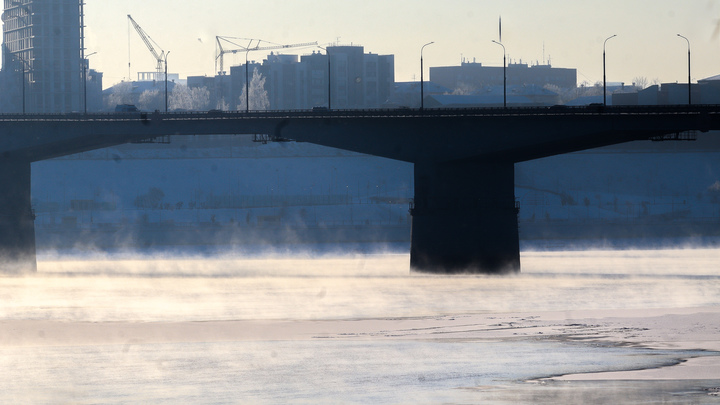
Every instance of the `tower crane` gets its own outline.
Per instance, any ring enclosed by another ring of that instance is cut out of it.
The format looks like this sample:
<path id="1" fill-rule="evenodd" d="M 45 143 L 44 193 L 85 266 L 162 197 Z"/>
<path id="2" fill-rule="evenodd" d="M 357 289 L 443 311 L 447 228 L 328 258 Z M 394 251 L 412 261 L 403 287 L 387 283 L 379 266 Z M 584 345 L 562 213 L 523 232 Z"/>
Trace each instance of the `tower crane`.
<path id="1" fill-rule="evenodd" d="M 284 45 L 276 44 L 260 47 L 262 40 L 257 39 L 241 38 L 236 37 L 216 36 L 217 43 L 216 48 L 217 53 L 215 61 L 215 69 L 220 75 L 224 70 L 224 55 L 227 53 L 235 54 L 239 52 L 246 52 L 262 50 L 269 50 L 293 48 L 317 45 L 317 42 L 310 42 Z M 223 42 L 234 46 L 236 48 L 230 49 L 225 49 L 223 46 Z M 247 45 L 241 45 L 233 41 L 247 41 Z M 218 68 L 218 62 L 219 64 L 219 71 Z M 270 42 L 264 41 L 271 44 Z"/>
<path id="2" fill-rule="evenodd" d="M 222 74 L 224 70 L 224 55 L 227 53 L 231 53 L 235 54 L 239 51 L 245 51 L 247 48 L 232 41 L 237 40 L 248 41 L 252 42 L 252 39 L 234 37 L 216 36 L 216 51 L 215 66 L 215 70 L 218 74 Z M 226 50 L 223 46 L 223 41 L 234 46 L 238 48 Z M 218 68 L 218 62 L 219 64 L 219 71 Z"/>
<path id="3" fill-rule="evenodd" d="M 127 16 L 130 22 L 133 26 L 153 56 L 156 60 L 156 75 L 155 79 L 158 80 L 163 76 L 164 69 L 163 64 L 165 60 L 166 53 L 160 47 L 136 22 L 129 14 Z M 160 49 L 160 53 L 157 52 L 153 44 L 159 49 Z"/>

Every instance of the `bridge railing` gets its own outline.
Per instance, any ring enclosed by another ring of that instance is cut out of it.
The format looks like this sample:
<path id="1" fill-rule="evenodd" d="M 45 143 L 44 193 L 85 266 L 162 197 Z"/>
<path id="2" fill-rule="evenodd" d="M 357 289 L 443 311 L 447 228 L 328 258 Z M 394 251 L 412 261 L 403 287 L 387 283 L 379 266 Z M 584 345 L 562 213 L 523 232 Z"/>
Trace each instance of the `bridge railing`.
<path id="1" fill-rule="evenodd" d="M 0 121 L 126 121 L 149 120 L 198 120 L 250 118 L 254 119 L 273 118 L 352 118 L 395 117 L 429 117 L 526 115 L 576 115 L 599 114 L 659 114 L 676 113 L 680 114 L 705 113 L 716 114 L 720 113 L 720 105 L 656 105 L 634 106 L 605 106 L 601 105 L 571 106 L 562 105 L 529 107 L 479 107 L 457 108 L 426 108 L 422 110 L 406 108 L 378 109 L 346 109 L 318 110 L 310 109 L 298 110 L 224 111 L 213 110 L 209 111 L 155 112 L 109 112 L 87 113 L 52 113 L 0 114 Z"/>

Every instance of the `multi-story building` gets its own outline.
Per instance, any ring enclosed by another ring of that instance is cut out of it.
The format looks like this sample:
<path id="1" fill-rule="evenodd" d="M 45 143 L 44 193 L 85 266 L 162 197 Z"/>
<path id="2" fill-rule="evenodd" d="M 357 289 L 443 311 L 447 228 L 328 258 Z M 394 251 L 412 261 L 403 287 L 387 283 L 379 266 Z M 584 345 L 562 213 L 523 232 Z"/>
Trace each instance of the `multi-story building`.
<path id="1" fill-rule="evenodd" d="M 210 79 L 202 77 L 188 77 L 188 87 L 205 86 L 211 91 L 210 101 L 224 99 L 229 109 L 234 109 L 246 101 L 240 99 L 247 81 L 251 81 L 256 68 L 265 80 L 264 89 L 267 93 L 269 108 L 274 110 L 305 109 L 321 106 L 342 109 L 378 108 L 383 106 L 389 98 L 394 85 L 394 55 L 365 54 L 363 46 L 329 46 L 325 53 L 315 52 L 299 57 L 295 55 L 283 55 L 271 53 L 261 64 L 254 61 L 248 63 L 247 74 L 245 65 L 234 66 L 230 68 L 230 75 L 219 75 Z"/>
<path id="2" fill-rule="evenodd" d="M 266 78 L 265 85 L 265 89 L 272 89 L 272 91 L 268 91 L 268 100 L 273 109 L 279 110 L 296 109 L 303 104 L 302 100 L 303 92 L 302 79 L 301 72 L 302 68 L 297 55 L 283 55 L 271 53 L 264 62 L 261 71 Z"/>
<path id="3" fill-rule="evenodd" d="M 83 79 L 90 79 L 84 54 L 83 37 L 83 10 L 84 0 L 4 0 L 3 19 L 3 47 L 2 51 L 4 95 L 4 110 L 8 112 L 40 112 L 45 113 L 83 111 L 87 88 L 83 84 Z M 92 80 L 99 79 L 95 74 Z M 96 86 L 91 85 L 93 91 Z"/>
<path id="4" fill-rule="evenodd" d="M 472 62 L 464 62 L 459 66 L 430 67 L 430 81 L 437 84 L 454 90 L 458 89 L 470 92 L 486 87 L 503 85 L 503 66 L 484 66 L 480 63 Z M 570 89 L 577 87 L 577 69 L 561 68 L 555 68 L 549 65 L 535 65 L 531 66 L 521 63 L 510 63 L 505 70 L 508 86 L 526 86 L 533 85 L 538 86 L 553 85 L 563 89 Z"/>
<path id="5" fill-rule="evenodd" d="M 86 88 L 84 90 L 84 97 L 87 101 L 87 112 L 97 112 L 103 110 L 103 98 L 102 94 L 103 86 L 103 73 L 99 72 L 94 69 L 89 69 L 87 65 L 87 58 L 85 61 Z"/>
<path id="6" fill-rule="evenodd" d="M 307 61 L 311 68 L 307 72 L 310 77 L 306 77 L 305 81 L 309 86 L 307 93 L 318 95 L 323 88 L 324 100 L 312 99 L 313 103 L 305 107 L 322 106 L 327 106 L 329 99 L 331 108 L 377 108 L 382 106 L 388 99 L 394 84 L 394 55 L 381 55 L 369 53 L 365 54 L 363 46 L 332 46 L 327 48 L 325 56 L 318 53 L 303 57 L 303 61 Z M 329 98 L 327 93 L 328 89 L 327 81 L 329 77 L 331 85 L 329 88 L 331 93 Z M 330 57 L 329 65 L 330 74 L 328 74 L 328 53 Z"/>
<path id="7" fill-rule="evenodd" d="M 305 90 L 304 100 L 304 105 L 312 107 L 317 106 L 327 106 L 329 101 L 328 94 L 328 72 L 329 66 L 327 56 L 316 51 L 311 54 L 301 56 L 301 62 L 304 67 L 303 86 Z"/>

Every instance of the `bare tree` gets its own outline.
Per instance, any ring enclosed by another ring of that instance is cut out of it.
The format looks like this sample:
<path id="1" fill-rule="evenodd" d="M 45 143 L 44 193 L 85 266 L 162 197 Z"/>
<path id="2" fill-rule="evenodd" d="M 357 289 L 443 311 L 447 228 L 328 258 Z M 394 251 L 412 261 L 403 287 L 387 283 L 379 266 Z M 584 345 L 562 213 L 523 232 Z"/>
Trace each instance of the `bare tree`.
<path id="1" fill-rule="evenodd" d="M 633 85 L 637 88 L 641 90 L 647 88 L 649 84 L 649 79 L 646 77 L 635 77 L 633 80 Z"/>

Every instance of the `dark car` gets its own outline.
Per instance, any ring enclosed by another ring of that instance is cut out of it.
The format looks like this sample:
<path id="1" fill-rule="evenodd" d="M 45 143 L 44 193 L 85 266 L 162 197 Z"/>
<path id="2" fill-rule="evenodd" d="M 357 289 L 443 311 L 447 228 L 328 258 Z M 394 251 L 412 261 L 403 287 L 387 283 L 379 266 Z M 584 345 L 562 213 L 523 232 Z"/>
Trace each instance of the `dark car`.
<path id="1" fill-rule="evenodd" d="M 135 105 L 129 104 L 118 104 L 115 108 L 115 112 L 138 112 L 140 111 Z"/>

